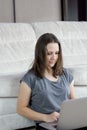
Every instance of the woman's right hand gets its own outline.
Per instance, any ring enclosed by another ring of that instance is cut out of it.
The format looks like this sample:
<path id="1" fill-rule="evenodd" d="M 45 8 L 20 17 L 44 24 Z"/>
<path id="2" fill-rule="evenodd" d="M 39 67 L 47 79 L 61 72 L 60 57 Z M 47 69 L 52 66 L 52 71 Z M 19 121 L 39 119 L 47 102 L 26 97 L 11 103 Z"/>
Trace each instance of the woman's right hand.
<path id="1" fill-rule="evenodd" d="M 46 113 L 44 120 L 46 122 L 53 122 L 58 120 L 60 114 L 58 112 L 54 112 L 52 113 L 47 115 Z"/>

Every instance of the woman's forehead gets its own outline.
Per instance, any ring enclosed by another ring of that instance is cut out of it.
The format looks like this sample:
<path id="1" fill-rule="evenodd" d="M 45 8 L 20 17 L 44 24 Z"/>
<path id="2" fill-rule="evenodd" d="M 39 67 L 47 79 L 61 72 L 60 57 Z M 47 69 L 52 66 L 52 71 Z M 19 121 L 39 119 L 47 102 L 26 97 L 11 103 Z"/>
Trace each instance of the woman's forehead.
<path id="1" fill-rule="evenodd" d="M 58 51 L 59 50 L 59 46 L 58 43 L 48 43 L 46 47 L 47 50 L 57 50 Z"/>

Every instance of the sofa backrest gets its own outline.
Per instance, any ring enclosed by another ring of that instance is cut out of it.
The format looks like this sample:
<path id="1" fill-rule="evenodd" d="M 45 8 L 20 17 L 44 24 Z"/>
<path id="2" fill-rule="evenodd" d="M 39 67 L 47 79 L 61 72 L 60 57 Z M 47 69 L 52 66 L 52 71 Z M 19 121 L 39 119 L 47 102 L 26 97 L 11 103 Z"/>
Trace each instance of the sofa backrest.
<path id="1" fill-rule="evenodd" d="M 35 43 L 37 38 L 44 33 L 48 32 L 53 33 L 57 36 L 61 43 L 63 52 L 64 60 L 64 65 L 70 67 L 68 66 L 73 66 L 87 65 L 87 59 L 86 61 L 87 53 L 87 43 L 86 45 L 87 39 L 87 23 L 85 22 L 53 22 L 49 21 L 51 22 L 40 22 L 28 24 L 20 23 L 1 23 L 0 26 L 0 74 L 14 74 L 23 72 L 27 70 L 30 64 L 30 61 L 32 64 L 33 59 Z"/>
<path id="2" fill-rule="evenodd" d="M 69 68 L 74 75 L 75 77 L 75 82 L 77 85 L 80 84 L 87 84 L 87 60 L 87 43 L 86 45 L 87 39 L 87 22 L 72 22 L 52 21 L 48 21 L 50 22 L 46 22 L 26 23 L 0 23 L 0 76 L 12 75 L 13 76 L 19 76 L 19 78 L 29 69 L 33 61 L 34 55 L 34 50 L 36 42 L 39 36 L 45 33 L 50 32 L 48 33 L 53 33 L 57 36 L 61 43 L 62 47 L 64 63 L 64 67 L 65 67 Z M 81 82 L 81 80 L 83 77 L 83 82 Z M 79 70 L 77 69 L 80 68 Z"/>
<path id="3" fill-rule="evenodd" d="M 0 74 L 1 76 L 12 75 L 17 74 L 15 75 L 21 74 L 27 70 L 29 67 L 31 61 L 32 64 L 34 53 L 34 48 L 36 40 L 35 32 L 34 31 L 31 25 L 30 24 L 16 23 L 0 23 Z"/>

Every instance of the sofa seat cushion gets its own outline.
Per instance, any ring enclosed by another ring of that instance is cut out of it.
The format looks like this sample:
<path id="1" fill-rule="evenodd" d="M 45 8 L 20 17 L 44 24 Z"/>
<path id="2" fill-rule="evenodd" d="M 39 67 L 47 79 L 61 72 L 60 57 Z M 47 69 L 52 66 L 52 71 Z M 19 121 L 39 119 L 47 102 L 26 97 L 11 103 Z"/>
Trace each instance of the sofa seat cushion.
<path id="1" fill-rule="evenodd" d="M 87 84 L 86 86 L 78 85 L 80 86 L 75 86 L 75 93 L 77 98 L 87 97 Z"/>
<path id="2" fill-rule="evenodd" d="M 1 23 L 0 26 L 0 75 L 7 75 L 12 74 L 21 73 L 27 70 L 32 62 L 33 60 L 34 51 L 34 47 L 36 42 L 36 37 L 33 29 L 31 25 L 30 24 L 16 23 L 17 24 L 12 23 L 4 24 L 6 23 Z"/>
<path id="3" fill-rule="evenodd" d="M 14 113 L 16 113 L 16 108 L 17 104 L 16 106 L 17 100 L 17 98 L 7 98 L 3 97 L 5 98 L 0 98 L 0 117 L 2 115 L 6 115 Z"/>
<path id="4" fill-rule="evenodd" d="M 18 95 L 18 91 L 20 83 L 20 80 L 23 75 L 24 74 L 19 75 L 18 73 L 15 75 L 16 74 L 12 75 L 5 75 L 7 76 L 3 75 L 5 76 L 0 76 L 0 86 L 4 86 L 0 88 L 0 97 L 17 97 Z"/>
<path id="5" fill-rule="evenodd" d="M 21 116 L 16 113 L 12 113 L 14 114 L 9 114 L 0 116 L 0 125 L 2 130 L 13 130 L 21 128 L 32 127 L 30 126 L 35 126 L 35 123 L 32 121 L 26 118 Z"/>
<path id="6" fill-rule="evenodd" d="M 74 77 L 75 83 L 75 85 L 78 85 L 87 86 L 87 64 L 86 66 L 84 65 L 80 66 L 82 65 L 78 66 L 69 67 L 69 69 Z"/>

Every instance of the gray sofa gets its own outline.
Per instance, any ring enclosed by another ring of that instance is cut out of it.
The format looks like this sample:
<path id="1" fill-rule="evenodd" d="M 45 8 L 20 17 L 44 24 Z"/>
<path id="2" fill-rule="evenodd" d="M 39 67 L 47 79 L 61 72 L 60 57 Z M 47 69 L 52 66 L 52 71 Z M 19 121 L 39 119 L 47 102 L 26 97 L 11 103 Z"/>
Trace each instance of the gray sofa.
<path id="1" fill-rule="evenodd" d="M 78 98 L 87 96 L 87 42 L 87 22 L 75 22 L 50 21 L 48 22 L 25 23 L 0 23 L 0 129 L 3 130 L 13 130 L 26 127 L 34 126 L 34 122 L 17 114 L 16 111 L 16 107 L 18 92 L 19 85 L 21 77 L 25 74 L 30 67 L 32 63 L 34 54 L 34 49 L 37 38 L 42 34 L 48 32 L 54 33 L 57 36 L 61 43 L 63 52 L 64 67 L 68 68 L 70 70 L 74 77 L 75 83 L 75 89 L 77 97 Z"/>

